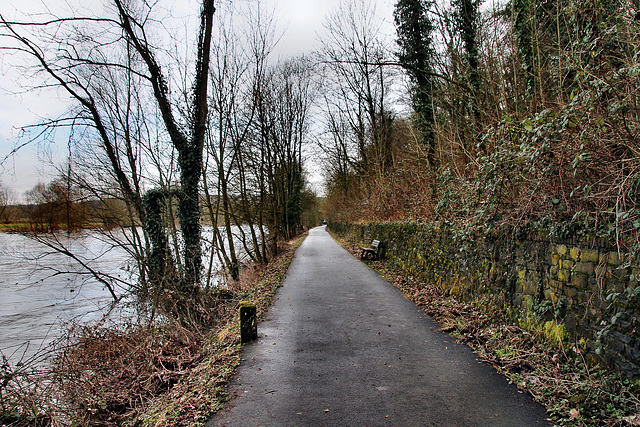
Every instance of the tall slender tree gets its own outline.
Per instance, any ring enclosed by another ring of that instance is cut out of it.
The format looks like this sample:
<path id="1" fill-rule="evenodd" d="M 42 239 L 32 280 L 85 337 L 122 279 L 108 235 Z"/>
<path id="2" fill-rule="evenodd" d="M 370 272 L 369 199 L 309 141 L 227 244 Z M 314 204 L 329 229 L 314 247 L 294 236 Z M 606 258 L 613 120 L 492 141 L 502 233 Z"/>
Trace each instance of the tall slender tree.
<path id="1" fill-rule="evenodd" d="M 208 78 L 210 62 L 210 50 L 212 35 L 212 25 L 215 9 L 213 0 L 203 0 L 201 12 L 200 32 L 198 37 L 196 67 L 189 109 L 189 125 L 187 129 L 182 129 L 174 114 L 169 96 L 170 92 L 166 79 L 144 36 L 135 30 L 138 24 L 121 0 L 115 0 L 123 29 L 138 54 L 147 66 L 155 98 L 171 141 L 178 153 L 178 161 L 180 168 L 179 216 L 184 244 L 184 257 L 185 268 L 182 287 L 187 294 L 196 290 L 201 278 L 202 262 L 199 188 L 202 166 L 204 142 L 207 128 L 208 102 Z"/>
<path id="2" fill-rule="evenodd" d="M 111 0 L 112 9 L 104 9 L 92 16 L 73 16 L 67 17 L 39 15 L 41 22 L 13 22 L 0 15 L 0 39 L 6 49 L 25 55 L 36 70 L 45 76 L 46 86 L 59 88 L 71 98 L 72 108 L 68 117 L 50 120 L 46 126 L 68 126 L 88 131 L 119 187 L 119 191 L 138 219 L 144 224 L 146 215 L 142 194 L 143 183 L 140 174 L 139 146 L 150 141 L 138 139 L 131 125 L 135 115 L 135 95 L 149 93 L 148 98 L 139 97 L 150 102 L 139 112 L 151 116 L 155 106 L 161 118 L 159 125 L 177 153 L 180 170 L 179 213 L 184 263 L 176 291 L 184 297 L 185 302 L 198 291 L 202 267 L 199 193 L 204 141 L 207 127 L 208 105 L 208 76 L 214 8 L 214 0 L 202 0 L 199 19 L 199 33 L 195 43 L 197 51 L 186 108 L 179 108 L 179 101 L 170 89 L 170 74 L 161 66 L 165 52 L 154 45 L 151 26 L 156 21 L 151 18 L 155 4 L 139 1 Z"/>
<path id="3" fill-rule="evenodd" d="M 429 16 L 429 10 L 433 4 L 433 0 L 400 0 L 395 4 L 394 17 L 397 34 L 397 43 L 400 49 L 397 55 L 400 64 L 406 71 L 412 83 L 411 93 L 413 107 L 417 116 L 417 125 L 422 137 L 422 142 L 426 149 L 431 167 L 435 167 L 435 151 L 436 145 L 434 127 L 434 94 L 433 61 L 435 53 L 433 45 L 433 35 L 434 27 Z"/>
<path id="4" fill-rule="evenodd" d="M 478 40 L 479 6 L 482 0 L 453 0 L 452 3 L 455 9 L 454 14 L 455 26 L 460 35 L 464 48 L 464 59 L 466 63 L 466 78 L 468 86 L 470 90 L 469 97 L 469 107 L 473 121 L 473 129 L 475 129 L 474 140 L 478 140 L 481 129 L 480 116 L 480 110 L 478 97 L 480 92 L 480 62 L 478 44 Z"/>

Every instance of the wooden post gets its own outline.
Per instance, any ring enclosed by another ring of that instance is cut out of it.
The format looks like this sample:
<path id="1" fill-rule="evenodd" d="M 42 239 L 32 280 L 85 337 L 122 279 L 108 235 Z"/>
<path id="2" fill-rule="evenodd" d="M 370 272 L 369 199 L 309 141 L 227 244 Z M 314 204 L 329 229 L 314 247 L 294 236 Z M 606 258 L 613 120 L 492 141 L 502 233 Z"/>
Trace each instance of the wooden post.
<path id="1" fill-rule="evenodd" d="M 241 343 L 246 343 L 257 339 L 257 315 L 256 308 L 255 304 L 246 301 L 240 302 L 240 317 L 241 339 Z"/>

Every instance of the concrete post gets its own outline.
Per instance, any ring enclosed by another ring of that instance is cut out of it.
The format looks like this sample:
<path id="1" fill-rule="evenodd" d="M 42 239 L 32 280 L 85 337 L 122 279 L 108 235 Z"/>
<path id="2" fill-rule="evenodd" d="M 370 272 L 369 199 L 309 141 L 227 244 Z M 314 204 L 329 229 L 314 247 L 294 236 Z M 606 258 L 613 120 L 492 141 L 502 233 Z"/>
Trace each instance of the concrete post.
<path id="1" fill-rule="evenodd" d="M 246 301 L 242 301 L 240 305 L 240 317 L 241 339 L 241 343 L 246 343 L 257 339 L 257 315 L 256 308 L 255 304 L 250 303 Z"/>

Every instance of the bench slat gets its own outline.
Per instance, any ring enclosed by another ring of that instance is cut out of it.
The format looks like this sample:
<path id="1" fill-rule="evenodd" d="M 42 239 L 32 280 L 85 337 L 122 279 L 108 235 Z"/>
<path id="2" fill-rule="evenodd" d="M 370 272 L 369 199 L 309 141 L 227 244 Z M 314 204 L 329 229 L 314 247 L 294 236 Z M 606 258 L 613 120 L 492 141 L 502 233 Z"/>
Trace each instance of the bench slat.
<path id="1" fill-rule="evenodd" d="M 362 259 L 366 256 L 371 256 L 371 259 L 379 259 L 380 257 L 381 244 L 380 240 L 373 240 L 371 246 L 371 248 L 365 247 L 361 247 L 362 250 L 360 258 Z"/>

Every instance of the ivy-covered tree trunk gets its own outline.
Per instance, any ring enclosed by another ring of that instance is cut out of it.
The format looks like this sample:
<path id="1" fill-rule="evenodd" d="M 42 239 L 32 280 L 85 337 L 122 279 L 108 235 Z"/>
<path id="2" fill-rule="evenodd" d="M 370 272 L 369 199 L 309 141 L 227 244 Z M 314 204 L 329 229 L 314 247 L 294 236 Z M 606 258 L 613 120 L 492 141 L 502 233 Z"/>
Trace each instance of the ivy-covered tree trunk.
<path id="1" fill-rule="evenodd" d="M 144 225 L 148 234 L 151 245 L 151 249 L 146 259 L 146 265 L 148 272 L 148 278 L 152 288 L 158 293 L 163 288 L 163 284 L 175 274 L 173 262 L 169 248 L 167 236 L 165 232 L 166 223 L 163 219 L 163 213 L 164 207 L 168 200 L 169 193 L 165 190 L 161 189 L 154 189 L 149 191 L 144 195 L 143 200 L 146 216 Z"/>
<path id="2" fill-rule="evenodd" d="M 434 53 L 432 37 L 433 25 L 428 15 L 428 10 L 434 2 L 422 0 L 400 0 L 395 4 L 394 17 L 397 34 L 397 42 L 400 48 L 398 55 L 398 60 L 407 73 L 412 83 L 412 103 L 417 116 L 416 124 L 421 134 L 423 143 L 427 151 L 428 161 L 433 169 L 435 164 L 434 98 L 433 94 L 434 90 L 432 74 L 432 64 Z"/>
<path id="3" fill-rule="evenodd" d="M 179 152 L 179 161 L 181 172 L 181 190 L 179 194 L 178 210 L 182 234 L 184 242 L 184 290 L 188 292 L 196 291 L 201 279 L 202 261 L 201 238 L 201 213 L 199 199 L 199 189 L 202 159 L 202 151 L 197 149 L 190 152 Z M 195 289 L 189 290 L 190 286 Z"/>
<path id="4" fill-rule="evenodd" d="M 531 0 L 513 0 L 512 7 L 514 31 L 516 35 L 518 51 L 525 74 L 526 89 L 526 93 L 532 94 L 535 93 L 534 64 L 534 57 L 532 28 L 532 19 L 535 20 L 534 15 L 532 18 L 531 5 Z"/>
<path id="5" fill-rule="evenodd" d="M 475 133 L 473 137 L 473 142 L 469 148 L 471 153 L 480 140 L 480 134 L 482 129 L 479 104 L 480 83 L 479 62 L 479 56 L 477 36 L 477 31 L 479 15 L 478 9 L 479 5 L 479 0 L 454 0 L 455 11 L 454 15 L 455 19 L 455 24 L 462 40 L 464 46 L 464 50 L 467 69 L 466 75 L 469 89 L 469 107 L 473 121 L 473 129 Z"/>
<path id="6" fill-rule="evenodd" d="M 200 15 L 200 30 L 198 39 L 196 67 L 191 96 L 187 129 L 183 129 L 174 115 L 168 83 L 162 70 L 144 37 L 138 34 L 138 23 L 132 16 L 127 4 L 121 0 L 114 0 L 122 22 L 122 27 L 135 49 L 147 66 L 149 73 L 149 78 L 163 121 L 172 143 L 177 150 L 181 177 L 181 190 L 179 194 L 179 212 L 180 226 L 184 243 L 184 270 L 179 291 L 187 298 L 198 291 L 201 278 L 202 262 L 199 192 L 202 164 L 204 143 L 207 127 L 208 105 L 208 74 L 210 63 L 210 52 L 212 35 L 213 17 L 215 11 L 214 0 L 203 0 Z"/>

